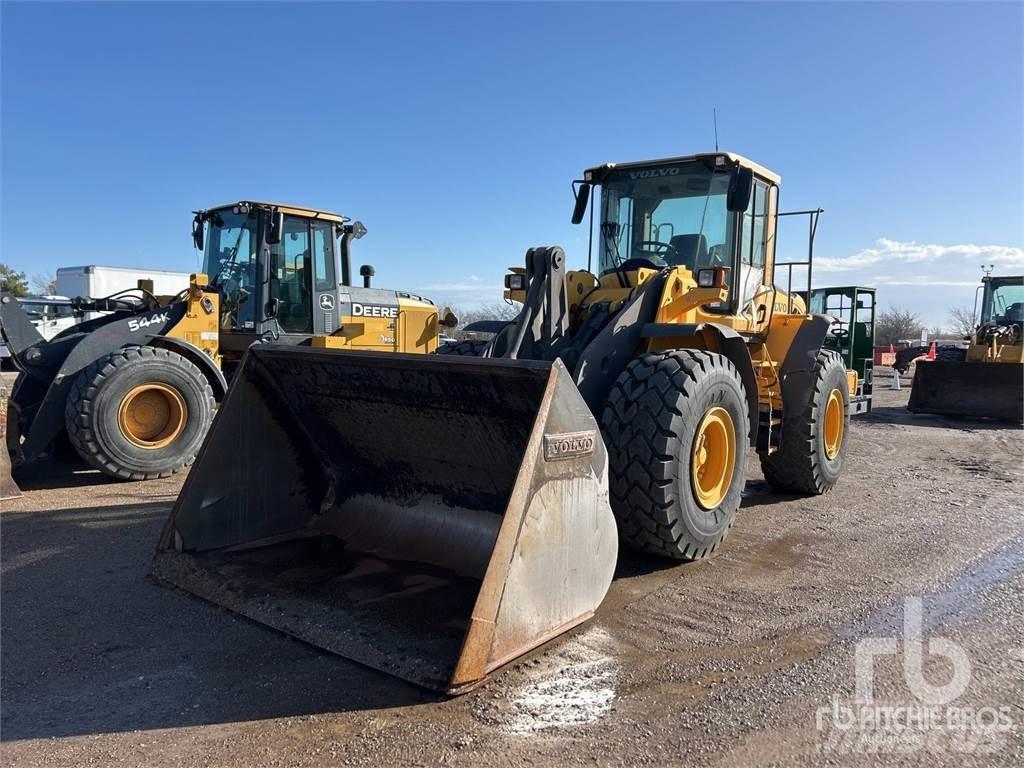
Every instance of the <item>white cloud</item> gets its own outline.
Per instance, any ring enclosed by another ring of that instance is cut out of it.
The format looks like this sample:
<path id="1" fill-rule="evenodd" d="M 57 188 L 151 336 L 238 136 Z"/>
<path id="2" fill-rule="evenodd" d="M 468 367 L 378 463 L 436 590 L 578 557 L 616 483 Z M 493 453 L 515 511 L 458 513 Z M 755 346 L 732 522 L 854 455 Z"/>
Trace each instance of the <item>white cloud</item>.
<path id="1" fill-rule="evenodd" d="M 880 237 L 872 248 L 863 249 L 850 256 L 842 257 L 815 257 L 814 262 L 815 271 L 836 272 L 859 270 L 878 265 L 932 263 L 947 259 L 962 263 L 970 263 L 975 270 L 982 263 L 1003 267 L 1024 265 L 1024 249 L 1012 246 L 967 244 L 955 245 L 920 244 L 913 242 L 903 242 Z M 917 284 L 962 284 L 957 283 L 912 283 Z"/>
<path id="2" fill-rule="evenodd" d="M 418 294 L 429 297 L 439 304 L 453 304 L 465 309 L 472 309 L 481 305 L 501 301 L 503 296 L 503 283 L 501 275 L 495 279 L 483 278 L 475 274 L 467 276 L 463 279 L 417 286 L 413 291 Z"/>
<path id="3" fill-rule="evenodd" d="M 1024 248 L 1004 245 L 953 244 L 949 245 L 916 243 L 880 238 L 871 246 L 844 257 L 816 256 L 814 260 L 814 282 L 816 286 L 839 285 L 863 285 L 877 288 L 879 307 L 897 306 L 918 313 L 923 322 L 931 326 L 948 324 L 951 307 L 973 306 L 976 290 L 982 276 L 981 265 L 994 265 L 994 274 L 1020 274 L 1024 269 Z"/>

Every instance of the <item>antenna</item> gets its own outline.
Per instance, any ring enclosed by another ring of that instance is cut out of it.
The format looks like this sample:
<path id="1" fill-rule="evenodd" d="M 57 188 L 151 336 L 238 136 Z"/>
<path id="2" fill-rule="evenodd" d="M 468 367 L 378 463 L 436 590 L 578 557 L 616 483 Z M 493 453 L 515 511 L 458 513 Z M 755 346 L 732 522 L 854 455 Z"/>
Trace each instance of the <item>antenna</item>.
<path id="1" fill-rule="evenodd" d="M 715 148 L 716 154 L 719 150 L 719 145 L 717 127 L 717 108 L 713 107 L 714 134 L 715 138 Z"/>
<path id="2" fill-rule="evenodd" d="M 993 263 L 987 266 L 983 264 L 981 267 L 983 271 L 985 277 L 990 276 L 994 267 Z"/>

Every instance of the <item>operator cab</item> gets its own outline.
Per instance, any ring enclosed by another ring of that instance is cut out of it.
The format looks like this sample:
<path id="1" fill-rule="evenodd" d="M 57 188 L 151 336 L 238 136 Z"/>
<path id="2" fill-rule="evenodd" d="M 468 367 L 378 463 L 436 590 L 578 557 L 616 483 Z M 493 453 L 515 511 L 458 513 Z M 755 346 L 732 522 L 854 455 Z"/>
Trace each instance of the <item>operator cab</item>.
<path id="1" fill-rule="evenodd" d="M 222 299 L 221 349 L 241 352 L 253 342 L 253 337 L 302 344 L 312 335 L 329 335 L 338 329 L 339 285 L 350 285 L 349 241 L 365 234 L 365 226 L 340 215 L 319 210 L 261 202 L 244 201 L 196 212 L 193 227 L 194 244 L 204 253 L 203 270 Z"/>
<path id="2" fill-rule="evenodd" d="M 992 325 L 1005 326 L 1024 323 L 1024 277 L 1017 276 L 1011 277 L 998 277 L 986 276 L 983 280 L 983 291 L 982 310 L 980 320 L 980 326 L 988 326 Z"/>
<path id="3" fill-rule="evenodd" d="M 622 274 L 641 268 L 686 267 L 695 277 L 701 269 L 718 268 L 725 269 L 730 298 L 710 311 L 726 314 L 748 311 L 760 287 L 771 284 L 771 264 L 774 254 L 774 216 L 780 177 L 760 166 L 733 153 L 715 153 L 622 164 L 607 164 L 586 170 L 578 192 L 574 223 L 581 221 L 593 183 L 602 186 L 600 203 L 592 208 L 591 215 L 598 218 L 598 276 Z"/>

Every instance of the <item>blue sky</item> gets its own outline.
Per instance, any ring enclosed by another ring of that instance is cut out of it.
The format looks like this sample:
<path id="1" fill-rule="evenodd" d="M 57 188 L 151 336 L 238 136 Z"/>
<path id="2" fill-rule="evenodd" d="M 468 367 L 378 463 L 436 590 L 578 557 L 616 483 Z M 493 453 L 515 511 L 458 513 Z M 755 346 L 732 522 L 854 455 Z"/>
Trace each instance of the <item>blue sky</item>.
<path id="1" fill-rule="evenodd" d="M 83 263 L 194 269 L 197 261 L 188 236 L 192 209 L 238 199 L 270 199 L 324 207 L 365 221 L 370 234 L 357 244 L 356 261 L 375 264 L 378 285 L 411 289 L 464 306 L 498 299 L 502 275 L 533 244 L 560 243 L 575 266 L 586 265 L 586 232 L 569 224 L 571 181 L 585 166 L 713 149 L 712 106 L 717 106 L 721 147 L 751 157 L 783 175 L 782 208 L 825 207 L 816 247 L 819 284 L 877 284 L 881 303 L 909 306 L 931 323 L 944 322 L 950 305 L 971 303 L 980 263 L 995 262 L 1002 272 L 1024 273 L 1024 101 L 1022 4 L 500 4 L 2 3 L 0 7 L 2 38 L 0 260 L 33 275 Z M 804 231 L 788 227 L 780 233 L 780 255 L 799 255 Z"/>

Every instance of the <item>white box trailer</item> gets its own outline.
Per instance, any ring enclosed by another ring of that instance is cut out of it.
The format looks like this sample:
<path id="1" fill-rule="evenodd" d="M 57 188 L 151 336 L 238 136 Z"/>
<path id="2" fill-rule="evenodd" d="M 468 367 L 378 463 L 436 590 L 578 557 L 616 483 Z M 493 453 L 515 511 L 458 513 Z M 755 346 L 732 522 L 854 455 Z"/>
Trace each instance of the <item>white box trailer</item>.
<path id="1" fill-rule="evenodd" d="M 56 277 L 57 294 L 69 297 L 102 298 L 130 289 L 137 288 L 139 280 L 152 280 L 154 295 L 174 295 L 188 288 L 190 272 L 137 268 L 89 265 L 83 266 L 62 267 L 57 270 Z M 85 319 L 90 319 L 103 313 L 86 313 Z"/>
<path id="2" fill-rule="evenodd" d="M 184 272 L 165 270 L 90 265 L 84 266 L 61 267 L 57 270 L 56 277 L 57 293 L 63 296 L 74 297 L 102 298 L 124 290 L 137 287 L 139 280 L 153 280 L 155 295 L 175 295 L 188 287 L 190 272 Z"/>

